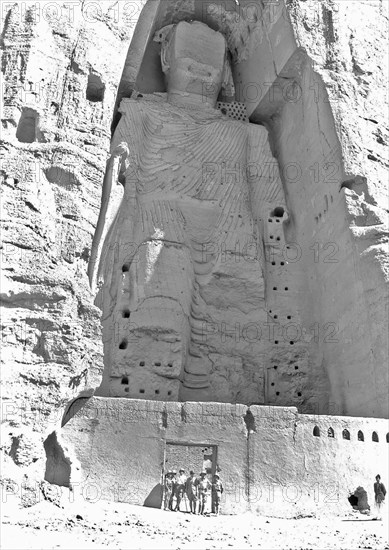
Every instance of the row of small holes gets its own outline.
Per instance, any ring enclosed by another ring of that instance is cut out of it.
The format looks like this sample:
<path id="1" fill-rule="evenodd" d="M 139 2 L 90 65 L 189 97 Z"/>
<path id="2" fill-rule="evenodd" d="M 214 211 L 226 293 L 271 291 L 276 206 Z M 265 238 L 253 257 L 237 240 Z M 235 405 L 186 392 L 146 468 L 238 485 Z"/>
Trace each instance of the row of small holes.
<path id="1" fill-rule="evenodd" d="M 297 392 L 297 396 L 301 397 L 302 395 L 302 393 L 301 392 Z M 280 394 L 280 393 L 281 392 L 277 391 L 275 392 L 278 397 Z M 271 386 L 274 386 L 274 383 L 271 383 Z"/>
<path id="2" fill-rule="evenodd" d="M 128 385 L 128 379 L 127 377 L 123 377 L 121 383 L 121 384 L 126 385 Z M 143 389 L 139 389 L 139 393 L 142 394 L 146 393 L 145 392 L 145 390 Z M 157 395 L 161 392 L 159 391 L 161 390 L 157 389 L 153 392 Z M 168 396 L 170 396 L 172 392 L 169 390 L 167 393 Z M 129 392 L 129 388 L 125 388 L 125 391 Z"/>
<path id="3" fill-rule="evenodd" d="M 155 361 L 154 366 L 159 367 L 161 366 L 161 362 L 156 362 Z M 143 361 L 142 360 L 139 364 L 140 367 L 141 365 L 141 367 L 145 366 L 145 362 Z M 173 367 L 173 364 L 172 363 L 168 363 L 167 366 L 171 368 Z"/>
<path id="4" fill-rule="evenodd" d="M 273 317 L 274 319 L 278 319 L 278 315 L 276 313 Z M 285 318 L 290 319 L 291 319 L 291 316 L 289 315 Z"/>
<path id="5" fill-rule="evenodd" d="M 289 287 L 284 287 L 284 290 L 287 291 L 289 290 Z M 273 290 L 276 290 L 274 291 L 278 290 L 278 287 L 273 287 Z"/>
<path id="6" fill-rule="evenodd" d="M 287 315 L 286 317 L 288 320 L 292 319 L 292 316 L 291 315 Z M 277 319 L 278 317 L 278 316 L 276 313 L 274 316 L 274 319 Z M 272 312 L 272 310 L 269 310 L 269 314 L 273 313 Z"/>
<path id="7" fill-rule="evenodd" d="M 144 389 L 140 389 L 139 392 L 140 394 L 144 394 L 145 392 L 145 390 Z M 154 392 L 155 394 L 159 394 L 160 392 L 159 388 L 158 390 L 157 388 Z M 173 393 L 170 391 L 171 390 L 167 391 L 167 395 L 169 396 Z"/>
<path id="8" fill-rule="evenodd" d="M 128 344 L 126 340 L 123 340 L 119 345 L 119 349 L 126 349 Z M 161 367 L 161 363 L 160 362 L 156 362 L 153 364 L 157 367 Z M 141 361 L 138 365 L 142 367 L 145 366 L 145 362 L 143 361 Z M 172 363 L 168 363 L 167 366 L 171 368 L 173 367 L 173 365 Z"/>

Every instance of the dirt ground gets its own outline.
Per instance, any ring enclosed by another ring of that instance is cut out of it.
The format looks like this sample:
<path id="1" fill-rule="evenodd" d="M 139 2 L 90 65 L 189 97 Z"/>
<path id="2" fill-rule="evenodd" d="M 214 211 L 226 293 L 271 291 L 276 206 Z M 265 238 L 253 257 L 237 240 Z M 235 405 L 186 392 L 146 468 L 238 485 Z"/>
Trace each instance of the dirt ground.
<path id="1" fill-rule="evenodd" d="M 81 549 L 113 548 L 124 549 L 257 549 L 345 549 L 389 549 L 388 523 L 384 515 L 384 521 L 375 521 L 351 510 L 347 517 L 334 517 L 287 519 L 258 516 L 248 513 L 237 516 L 196 516 L 185 513 L 176 513 L 124 504 L 100 501 L 93 504 L 87 501 L 61 504 L 62 508 L 44 500 L 28 508 L 21 508 L 17 500 L 8 498 L 2 505 L 1 549 L 5 550 L 18 549 Z"/>

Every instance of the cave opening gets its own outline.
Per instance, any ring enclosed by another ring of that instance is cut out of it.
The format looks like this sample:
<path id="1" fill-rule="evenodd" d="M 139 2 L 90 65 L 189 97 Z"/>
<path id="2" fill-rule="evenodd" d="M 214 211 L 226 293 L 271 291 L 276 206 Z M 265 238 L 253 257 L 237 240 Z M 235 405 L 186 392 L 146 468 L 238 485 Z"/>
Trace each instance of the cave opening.
<path id="1" fill-rule="evenodd" d="M 91 102 L 102 102 L 104 98 L 105 90 L 105 85 L 102 81 L 100 76 L 91 72 L 88 77 L 88 80 L 86 92 L 86 99 Z"/>
<path id="2" fill-rule="evenodd" d="M 26 143 L 32 143 L 37 141 L 38 128 L 39 124 L 39 115 L 37 111 L 31 108 L 23 108 L 21 116 L 18 125 L 16 133 L 16 137 L 19 142 Z"/>

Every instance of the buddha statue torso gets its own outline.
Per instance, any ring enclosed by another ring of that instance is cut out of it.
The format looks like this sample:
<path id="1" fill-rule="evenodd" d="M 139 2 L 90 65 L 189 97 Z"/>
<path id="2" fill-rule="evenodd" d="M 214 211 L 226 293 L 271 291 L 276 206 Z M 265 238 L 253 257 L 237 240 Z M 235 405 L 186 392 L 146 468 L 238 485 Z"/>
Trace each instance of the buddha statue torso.
<path id="1" fill-rule="evenodd" d="M 137 100 L 124 100 L 122 107 L 123 115 L 115 134 L 113 145 L 120 141 L 128 141 L 131 161 L 125 191 L 125 200 L 130 200 L 136 195 L 136 210 L 131 215 L 136 217 L 133 236 L 136 242 L 148 237 L 157 228 L 164 233 L 164 239 L 185 243 L 190 236 L 203 242 L 218 242 L 228 240 L 229 233 L 233 231 L 233 240 L 236 241 L 239 229 L 252 239 L 253 225 L 249 203 L 249 192 L 246 175 L 248 160 L 248 124 L 233 120 L 225 116 L 218 109 L 180 109 L 167 103 Z"/>

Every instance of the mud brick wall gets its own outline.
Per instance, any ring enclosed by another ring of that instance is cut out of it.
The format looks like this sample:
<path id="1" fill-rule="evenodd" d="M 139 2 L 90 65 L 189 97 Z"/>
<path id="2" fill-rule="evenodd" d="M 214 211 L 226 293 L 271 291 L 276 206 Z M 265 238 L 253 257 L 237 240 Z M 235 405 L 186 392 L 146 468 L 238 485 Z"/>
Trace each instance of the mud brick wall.
<path id="1" fill-rule="evenodd" d="M 92 398 L 78 411 L 76 403 L 67 413 L 65 426 L 49 436 L 46 442 L 47 465 L 45 478 L 61 485 L 74 485 L 75 491 L 88 492 L 100 498 L 158 507 L 161 503 L 161 482 L 167 445 L 180 444 L 217 447 L 217 466 L 224 484 L 223 509 L 224 513 L 237 513 L 249 510 L 285 517 L 310 513 L 342 513 L 350 507 L 346 497 L 360 485 L 368 491 L 370 504 L 373 505 L 373 484 L 375 475 L 386 471 L 388 456 L 388 424 L 386 420 L 315 415 L 300 415 L 295 408 L 251 406 L 248 413 L 247 406 L 215 403 L 166 403 L 143 400 Z M 193 464 L 180 464 L 188 471 Z"/>

